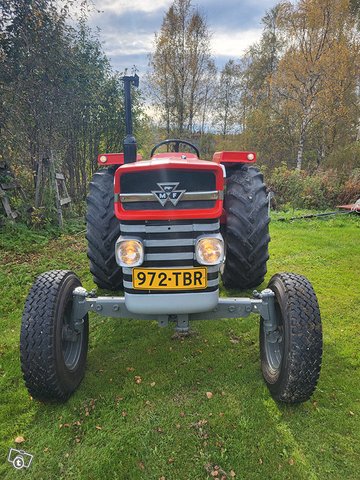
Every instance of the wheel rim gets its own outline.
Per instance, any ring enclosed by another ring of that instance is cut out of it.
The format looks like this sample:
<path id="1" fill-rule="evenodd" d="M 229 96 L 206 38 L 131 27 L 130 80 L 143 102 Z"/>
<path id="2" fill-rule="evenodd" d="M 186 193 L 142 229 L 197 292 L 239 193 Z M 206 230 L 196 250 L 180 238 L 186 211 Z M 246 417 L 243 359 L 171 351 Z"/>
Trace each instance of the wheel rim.
<path id="1" fill-rule="evenodd" d="M 70 300 L 67 305 L 64 312 L 64 316 L 62 332 L 62 350 L 64 361 L 66 366 L 69 370 L 73 370 L 77 367 L 81 354 L 82 350 L 83 336 L 83 324 L 79 325 L 75 331 L 71 326 L 72 325 L 71 321 L 72 300 Z"/>
<path id="2" fill-rule="evenodd" d="M 284 341 L 283 334 L 283 325 L 282 316 L 280 308 L 278 304 L 275 299 L 276 325 L 276 330 L 269 332 L 264 331 L 264 342 L 266 359 L 269 366 L 273 371 L 278 371 L 280 368 L 282 362 L 283 356 Z"/>

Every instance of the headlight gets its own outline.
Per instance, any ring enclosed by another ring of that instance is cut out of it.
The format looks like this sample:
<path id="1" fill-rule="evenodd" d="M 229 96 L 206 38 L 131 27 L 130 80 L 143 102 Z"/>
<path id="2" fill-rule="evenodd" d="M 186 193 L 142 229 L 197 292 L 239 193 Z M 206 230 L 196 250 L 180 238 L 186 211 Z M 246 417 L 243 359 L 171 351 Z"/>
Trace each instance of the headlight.
<path id="1" fill-rule="evenodd" d="M 220 235 L 217 237 L 203 237 L 199 239 L 196 244 L 196 250 L 195 248 L 196 258 L 197 262 L 204 265 L 216 265 L 222 263 L 224 260 L 224 243 L 222 238 Z"/>
<path id="2" fill-rule="evenodd" d="M 115 252 L 116 260 L 119 266 L 124 267 L 132 267 L 139 266 L 143 263 L 144 257 L 144 250 L 143 245 L 141 241 L 136 239 L 123 239 L 120 237 L 117 241 L 115 247 Z"/>

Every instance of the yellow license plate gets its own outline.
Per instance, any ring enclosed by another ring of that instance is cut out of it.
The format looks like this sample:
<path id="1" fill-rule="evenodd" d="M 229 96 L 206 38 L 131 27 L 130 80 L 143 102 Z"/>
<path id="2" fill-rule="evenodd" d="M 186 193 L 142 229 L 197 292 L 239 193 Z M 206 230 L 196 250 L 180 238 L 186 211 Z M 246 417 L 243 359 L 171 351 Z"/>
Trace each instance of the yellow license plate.
<path id="1" fill-rule="evenodd" d="M 206 289 L 207 287 L 207 268 L 181 269 L 146 269 L 134 268 L 132 273 L 133 287 L 135 289 L 167 290 Z"/>

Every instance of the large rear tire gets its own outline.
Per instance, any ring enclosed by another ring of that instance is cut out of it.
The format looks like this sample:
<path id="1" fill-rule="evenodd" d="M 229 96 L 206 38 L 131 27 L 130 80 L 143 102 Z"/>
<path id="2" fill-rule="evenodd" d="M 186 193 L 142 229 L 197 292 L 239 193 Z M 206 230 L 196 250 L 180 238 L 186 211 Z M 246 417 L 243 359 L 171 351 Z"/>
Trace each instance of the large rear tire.
<path id="1" fill-rule="evenodd" d="M 267 269 L 266 264 L 269 257 L 268 250 L 268 244 L 270 240 L 269 231 L 269 221 L 267 196 L 262 174 L 255 167 L 243 165 L 233 172 L 227 180 L 224 206 L 226 213 L 226 228 L 225 232 L 226 254 L 226 260 L 223 268 L 222 277 L 225 287 L 244 289 L 256 287 L 263 282 Z"/>
<path id="2" fill-rule="evenodd" d="M 89 194 L 87 198 L 87 231 L 86 236 L 88 243 L 88 249 L 87 253 L 90 261 L 90 270 L 93 276 L 94 283 L 100 288 L 111 290 L 121 290 L 123 287 L 123 281 L 122 270 L 117 264 L 115 258 L 115 243 L 120 234 L 119 221 L 115 216 L 113 203 L 114 193 L 114 174 L 117 167 L 111 167 L 102 169 L 95 173 L 90 184 Z"/>
<path id="3" fill-rule="evenodd" d="M 23 312 L 20 339 L 20 348 L 21 366 L 26 386 L 31 396 L 42 401 L 56 400 L 65 401 L 78 387 L 84 376 L 88 345 L 88 315 L 84 317 L 82 322 L 78 322 L 74 327 L 71 321 L 71 316 L 74 288 L 81 286 L 81 282 L 73 272 L 62 270 L 55 270 L 44 273 L 37 277 L 28 295 Z"/>
<path id="4" fill-rule="evenodd" d="M 264 379 L 273 397 L 278 401 L 289 403 L 296 403 L 303 402 L 309 399 L 316 387 L 320 373 L 322 356 L 322 332 L 320 312 L 316 295 L 310 282 L 303 276 L 291 273 L 282 273 L 272 276 L 268 288 L 272 290 L 275 294 L 276 329 L 266 334 L 264 327 L 264 319 L 260 319 L 260 346 L 261 366 Z"/>

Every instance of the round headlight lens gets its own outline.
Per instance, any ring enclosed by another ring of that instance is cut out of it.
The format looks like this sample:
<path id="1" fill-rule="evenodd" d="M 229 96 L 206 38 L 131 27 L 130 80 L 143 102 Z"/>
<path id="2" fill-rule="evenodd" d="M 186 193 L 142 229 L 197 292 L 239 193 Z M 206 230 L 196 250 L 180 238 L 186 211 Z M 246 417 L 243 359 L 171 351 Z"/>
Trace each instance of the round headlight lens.
<path id="1" fill-rule="evenodd" d="M 221 238 L 213 237 L 206 237 L 198 240 L 196 247 L 196 258 L 199 263 L 205 265 L 216 265 L 222 263 L 224 259 L 224 243 Z"/>
<path id="2" fill-rule="evenodd" d="M 144 251 L 143 246 L 141 242 L 137 240 L 119 240 L 116 245 L 116 259 L 118 264 L 123 267 L 131 267 L 138 266 L 142 264 L 144 259 Z"/>
<path id="3" fill-rule="evenodd" d="M 107 161 L 107 156 L 103 155 L 101 155 L 99 159 L 101 163 L 106 163 Z"/>

